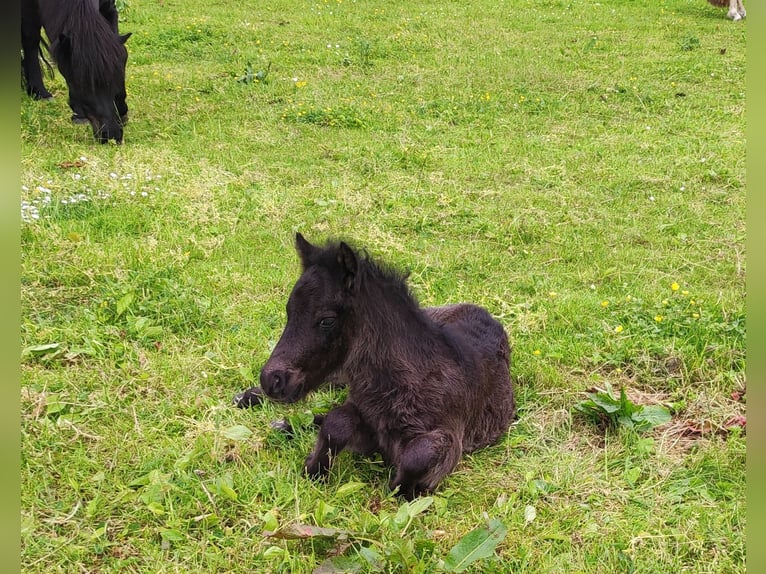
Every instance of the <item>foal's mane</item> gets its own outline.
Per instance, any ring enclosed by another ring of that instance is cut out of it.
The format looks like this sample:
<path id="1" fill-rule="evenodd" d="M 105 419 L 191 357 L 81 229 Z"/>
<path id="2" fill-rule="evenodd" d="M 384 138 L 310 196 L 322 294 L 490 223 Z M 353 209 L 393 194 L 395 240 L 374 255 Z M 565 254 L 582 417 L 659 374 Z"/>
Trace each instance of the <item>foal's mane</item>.
<path id="1" fill-rule="evenodd" d="M 80 86 L 107 87 L 115 80 L 115 72 L 122 69 L 126 51 L 121 39 L 110 27 L 108 22 L 100 13 L 96 4 L 89 0 L 69 0 L 55 4 L 47 4 L 44 9 L 51 8 L 48 12 L 41 14 L 45 29 L 51 36 L 51 51 L 57 61 L 61 58 L 59 35 L 64 34 L 71 44 L 70 81 Z"/>
<path id="2" fill-rule="evenodd" d="M 417 299 L 410 289 L 407 283 L 409 271 L 401 271 L 392 266 L 373 259 L 366 250 L 350 247 L 356 257 L 358 266 L 356 284 L 361 294 L 370 294 L 374 295 L 382 291 L 386 296 L 395 295 L 396 301 L 405 302 L 414 309 L 420 308 Z M 341 251 L 341 241 L 335 241 L 327 244 L 321 252 L 317 254 L 316 262 L 326 267 L 331 268 L 338 265 L 338 258 Z M 372 301 L 377 304 L 380 301 Z"/>

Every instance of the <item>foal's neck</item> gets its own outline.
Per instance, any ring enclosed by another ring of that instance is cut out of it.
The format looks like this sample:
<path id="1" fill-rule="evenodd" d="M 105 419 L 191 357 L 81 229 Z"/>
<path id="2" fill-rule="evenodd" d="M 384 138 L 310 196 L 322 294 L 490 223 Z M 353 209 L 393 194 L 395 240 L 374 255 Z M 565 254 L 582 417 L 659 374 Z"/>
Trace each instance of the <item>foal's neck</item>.
<path id="1" fill-rule="evenodd" d="M 370 281 L 363 285 L 357 294 L 354 308 L 356 333 L 351 348 L 350 359 L 359 369 L 370 368 L 376 370 L 387 370 L 403 362 L 419 362 L 429 354 L 425 351 L 436 332 L 435 325 L 422 310 L 403 282 L 390 280 L 388 281 Z"/>

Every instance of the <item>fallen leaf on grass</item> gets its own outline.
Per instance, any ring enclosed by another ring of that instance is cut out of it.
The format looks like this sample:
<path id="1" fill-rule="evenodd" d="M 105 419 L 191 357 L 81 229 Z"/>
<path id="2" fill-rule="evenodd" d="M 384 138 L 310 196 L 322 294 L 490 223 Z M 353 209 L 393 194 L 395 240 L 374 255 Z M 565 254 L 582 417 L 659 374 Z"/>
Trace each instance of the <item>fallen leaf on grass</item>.
<path id="1" fill-rule="evenodd" d="M 731 396 L 732 400 L 740 402 L 744 397 L 745 395 L 745 390 L 740 390 L 742 391 L 732 391 Z"/>
<path id="2" fill-rule="evenodd" d="M 742 415 L 733 415 L 722 424 L 722 429 L 726 431 L 736 427 L 744 429 L 746 428 L 746 417 Z"/>
<path id="3" fill-rule="evenodd" d="M 66 161 L 59 163 L 58 166 L 59 167 L 63 169 L 75 168 L 79 168 L 84 166 L 85 164 L 83 161 L 79 160 L 75 160 L 74 162 Z"/>
<path id="4" fill-rule="evenodd" d="M 719 425 L 708 419 L 697 421 L 688 420 L 684 421 L 681 427 L 677 432 L 680 436 L 690 438 L 699 438 L 713 434 L 727 434 L 731 429 L 736 428 L 746 429 L 746 417 L 742 415 L 733 415 L 724 422 Z"/>
<path id="5" fill-rule="evenodd" d="M 707 435 L 713 432 L 713 425 L 711 420 L 695 421 L 688 420 L 683 422 L 683 425 L 679 433 L 683 436 L 699 437 Z"/>
<path id="6" fill-rule="evenodd" d="M 347 537 L 349 533 L 343 530 L 332 528 L 319 527 L 306 524 L 299 524 L 295 523 L 286 525 L 274 531 L 263 531 L 263 537 L 283 539 L 299 539 L 322 538 L 332 538 L 343 539 Z"/>

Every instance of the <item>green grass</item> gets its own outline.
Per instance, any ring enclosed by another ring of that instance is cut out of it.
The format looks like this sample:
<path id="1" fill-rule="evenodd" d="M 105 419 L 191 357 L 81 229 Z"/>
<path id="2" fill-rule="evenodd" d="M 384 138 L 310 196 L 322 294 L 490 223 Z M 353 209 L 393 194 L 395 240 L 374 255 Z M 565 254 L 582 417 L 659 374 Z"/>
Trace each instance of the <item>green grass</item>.
<path id="1" fill-rule="evenodd" d="M 46 80 L 56 99 L 37 103 L 21 95 L 22 149 L 22 563 L 24 572 L 311 572 L 336 551 L 374 572 L 361 553 L 375 550 L 383 572 L 437 572 L 452 547 L 469 531 L 496 518 L 509 530 L 491 559 L 473 563 L 467 572 L 745 572 L 745 437 L 729 419 L 745 415 L 745 361 L 745 154 L 744 127 L 745 22 L 733 23 L 704 0 L 650 0 L 472 2 L 281 1 L 269 2 L 122 2 L 121 31 L 131 31 L 127 84 L 130 118 L 123 146 L 96 144 L 87 127 L 71 125 L 62 77 Z M 387 491 L 389 468 L 342 454 L 325 484 L 304 479 L 300 470 L 316 433 L 303 427 L 291 441 L 269 428 L 272 420 L 326 409 L 343 398 L 343 390 L 323 390 L 297 405 L 238 410 L 229 406 L 233 394 L 252 385 L 284 325 L 284 304 L 299 269 L 292 245 L 295 230 L 313 241 L 340 236 L 409 272 L 411 285 L 424 306 L 471 300 L 486 307 L 506 325 L 513 345 L 519 419 L 499 443 L 465 458 L 435 494 L 434 503 L 404 529 L 395 519 L 403 503 Z M 606 432 L 574 408 L 590 389 L 610 384 L 638 403 L 670 405 L 672 422 L 642 435 L 621 427 Z M 342 529 L 352 544 L 316 537 L 290 541 L 263 536 L 263 531 L 294 523 Z M 241 424 L 253 434 L 226 437 Z"/>

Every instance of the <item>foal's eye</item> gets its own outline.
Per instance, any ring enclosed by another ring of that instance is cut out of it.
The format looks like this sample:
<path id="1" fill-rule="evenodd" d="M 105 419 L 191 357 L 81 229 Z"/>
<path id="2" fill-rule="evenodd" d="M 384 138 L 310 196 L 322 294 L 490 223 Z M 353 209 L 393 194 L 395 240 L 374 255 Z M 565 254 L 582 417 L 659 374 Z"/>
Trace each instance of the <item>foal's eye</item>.
<path id="1" fill-rule="evenodd" d="M 332 317 L 325 317 L 327 318 L 322 318 L 319 322 L 319 326 L 323 329 L 329 329 L 335 324 L 336 318 Z"/>

